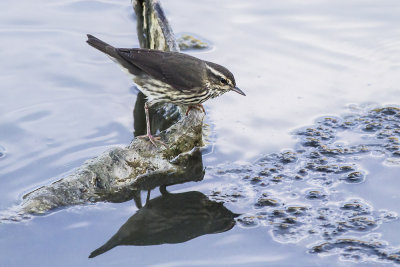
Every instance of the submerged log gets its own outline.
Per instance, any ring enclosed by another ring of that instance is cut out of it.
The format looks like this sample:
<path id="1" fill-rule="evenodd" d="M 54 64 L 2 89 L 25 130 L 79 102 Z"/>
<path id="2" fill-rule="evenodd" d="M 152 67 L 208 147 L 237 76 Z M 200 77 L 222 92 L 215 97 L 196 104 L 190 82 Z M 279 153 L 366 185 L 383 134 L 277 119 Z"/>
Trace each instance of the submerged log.
<path id="1" fill-rule="evenodd" d="M 166 146 L 160 146 L 156 147 L 146 140 L 135 138 L 128 147 L 116 147 L 93 159 L 89 160 L 71 174 L 51 184 L 39 188 L 25 195 L 21 204 L 0 215 L 0 221 L 13 220 L 20 220 L 29 214 L 42 214 L 61 207 L 102 201 L 119 202 L 135 199 L 137 205 L 141 208 L 140 190 L 150 190 L 156 187 L 201 180 L 204 176 L 201 153 L 199 147 L 203 146 L 202 135 L 202 129 L 204 113 L 193 109 L 188 116 L 184 116 L 185 109 L 170 104 L 166 105 L 157 106 L 152 110 L 153 120 L 153 128 L 162 130 L 159 135 Z M 138 0 L 132 2 L 137 18 L 138 35 L 141 47 L 170 51 L 179 51 L 179 47 L 162 9 L 157 0 Z M 135 108 L 135 113 L 143 107 L 143 100 Z M 158 120 L 155 125 L 154 117 Z"/>

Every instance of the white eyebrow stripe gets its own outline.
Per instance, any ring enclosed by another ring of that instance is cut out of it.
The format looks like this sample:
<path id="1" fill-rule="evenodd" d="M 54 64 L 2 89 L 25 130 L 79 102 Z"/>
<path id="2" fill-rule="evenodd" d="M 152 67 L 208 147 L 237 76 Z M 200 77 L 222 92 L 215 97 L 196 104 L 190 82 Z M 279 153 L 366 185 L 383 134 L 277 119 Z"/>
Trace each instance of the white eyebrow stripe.
<path id="1" fill-rule="evenodd" d="M 207 64 L 205 64 L 207 69 L 211 71 L 214 75 L 218 76 L 227 80 L 230 85 L 233 86 L 233 85 L 230 79 L 220 72 L 216 70 Z"/>
<path id="2" fill-rule="evenodd" d="M 224 78 L 225 78 L 227 77 L 220 72 L 211 67 L 207 64 L 205 64 L 207 69 L 209 69 L 214 75 Z"/>

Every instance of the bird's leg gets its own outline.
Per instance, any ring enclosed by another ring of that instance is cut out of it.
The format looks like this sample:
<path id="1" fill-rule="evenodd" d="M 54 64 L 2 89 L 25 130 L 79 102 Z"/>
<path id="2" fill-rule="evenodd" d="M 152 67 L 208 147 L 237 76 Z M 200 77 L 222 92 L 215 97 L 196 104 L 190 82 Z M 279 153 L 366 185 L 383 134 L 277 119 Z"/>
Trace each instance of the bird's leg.
<path id="1" fill-rule="evenodd" d="M 152 136 L 150 126 L 149 114 L 149 110 L 147 102 L 146 102 L 144 106 L 146 118 L 147 135 L 139 136 L 139 138 L 148 138 L 151 142 L 152 144 L 156 146 L 156 142 L 158 142 L 165 146 L 165 145 L 160 139 L 160 137 L 156 137 Z"/>
<path id="2" fill-rule="evenodd" d="M 150 188 L 147 192 L 146 202 L 145 205 L 147 208 L 151 208 L 152 207 L 152 203 L 150 201 L 150 195 L 151 191 Z"/>
<path id="3" fill-rule="evenodd" d="M 202 104 L 199 104 L 195 105 L 189 105 L 189 106 L 186 112 L 186 116 L 188 116 L 190 110 L 192 109 L 196 109 L 200 110 L 204 112 L 205 115 L 206 113 L 206 112 L 203 105 Z"/>
<path id="4" fill-rule="evenodd" d="M 155 145 L 154 141 L 153 140 L 154 138 L 151 134 L 150 124 L 149 115 L 149 111 L 147 101 L 144 106 L 146 119 L 146 123 L 147 131 L 146 130 L 147 136 L 154 145 Z"/>
<path id="5" fill-rule="evenodd" d="M 150 200 L 150 198 L 151 190 L 148 190 L 146 200 L 146 205 Z"/>
<path id="6" fill-rule="evenodd" d="M 169 193 L 166 189 L 166 185 L 161 185 L 159 189 L 161 194 L 164 195 L 170 194 Z"/>
<path id="7" fill-rule="evenodd" d="M 139 190 L 135 190 L 133 193 L 133 199 L 135 203 L 137 208 L 140 209 L 144 206 L 142 206 L 141 197 L 141 191 Z"/>

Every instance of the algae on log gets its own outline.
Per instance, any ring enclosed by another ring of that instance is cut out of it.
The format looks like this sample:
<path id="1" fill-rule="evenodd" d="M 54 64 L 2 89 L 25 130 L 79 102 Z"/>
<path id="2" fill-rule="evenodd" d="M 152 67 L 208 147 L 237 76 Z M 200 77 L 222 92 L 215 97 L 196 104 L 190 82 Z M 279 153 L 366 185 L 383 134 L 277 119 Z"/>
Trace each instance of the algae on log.
<path id="1" fill-rule="evenodd" d="M 71 174 L 51 184 L 37 189 L 25 195 L 21 204 L 5 212 L 0 216 L 0 221 L 14 220 L 18 221 L 30 214 L 42 214 L 57 208 L 100 201 L 121 202 L 133 199 L 141 207 L 140 190 L 150 190 L 159 186 L 163 187 L 174 184 L 202 180 L 204 175 L 201 153 L 199 147 L 203 146 L 202 135 L 202 129 L 204 113 L 193 109 L 188 116 L 184 116 L 184 109 L 170 104 L 155 106 L 151 112 L 158 114 L 158 119 L 163 118 L 159 123 L 165 130 L 159 133 L 162 141 L 167 145 L 156 147 L 146 140 L 135 138 L 129 146 L 114 148 L 93 159 L 89 160 Z M 158 1 L 154 0 L 138 0 L 133 2 L 134 9 L 137 17 L 139 39 L 141 47 L 170 51 L 179 51 L 179 47 Z"/>
<path id="2" fill-rule="evenodd" d="M 123 202 L 139 196 L 141 190 L 150 190 L 160 186 L 164 186 L 191 181 L 199 181 L 203 179 L 204 173 L 202 162 L 202 156 L 199 148 L 202 144 L 202 122 L 204 115 L 200 112 L 191 112 L 188 116 L 179 121 L 167 130 L 160 133 L 161 138 L 168 146 L 156 147 L 146 140 L 135 138 L 128 147 L 121 147 L 115 148 L 87 162 L 72 174 L 49 185 L 40 188 L 25 195 L 18 211 L 19 216 L 11 216 L 11 220 L 17 220 L 25 214 L 40 214 L 61 207 L 102 201 L 117 202 Z"/>

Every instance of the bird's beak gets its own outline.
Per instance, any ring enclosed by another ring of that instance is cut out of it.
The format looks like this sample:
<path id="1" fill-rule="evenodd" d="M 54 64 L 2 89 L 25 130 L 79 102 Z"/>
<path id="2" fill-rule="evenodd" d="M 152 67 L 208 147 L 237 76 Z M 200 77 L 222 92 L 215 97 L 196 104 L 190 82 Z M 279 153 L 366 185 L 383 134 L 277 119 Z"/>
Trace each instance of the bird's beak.
<path id="1" fill-rule="evenodd" d="M 237 87 L 232 88 L 234 89 L 230 89 L 233 91 L 244 96 L 246 96 L 246 95 L 242 90 Z"/>

